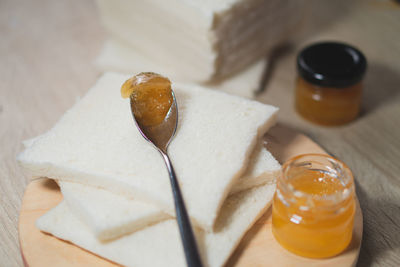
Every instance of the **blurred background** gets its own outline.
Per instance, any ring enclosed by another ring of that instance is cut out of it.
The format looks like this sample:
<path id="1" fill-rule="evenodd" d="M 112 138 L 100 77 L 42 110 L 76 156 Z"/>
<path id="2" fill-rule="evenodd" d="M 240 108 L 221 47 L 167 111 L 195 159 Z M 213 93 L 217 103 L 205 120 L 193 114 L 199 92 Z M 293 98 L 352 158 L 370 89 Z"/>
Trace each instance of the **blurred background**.
<path id="1" fill-rule="evenodd" d="M 275 44 L 264 54 L 267 63 L 262 65 L 262 79 L 245 78 L 244 83 L 254 84 L 251 94 L 245 93 L 259 101 L 280 107 L 279 123 L 304 133 L 322 146 L 331 154 L 347 163 L 355 175 L 358 195 L 364 215 L 364 237 L 358 265 L 363 266 L 399 266 L 400 259 L 400 156 L 400 3 L 392 0 L 370 0 L 344 1 L 315 0 L 304 2 L 286 16 L 301 16 L 292 28 L 288 39 Z M 2 242 L 0 249 L 0 266 L 22 266 L 18 243 L 18 214 L 27 181 L 15 163 L 15 156 L 22 148 L 21 141 L 42 133 L 51 127 L 66 110 L 93 85 L 102 72 L 95 63 L 110 35 L 102 25 L 96 1 L 0 0 L 0 7 L 0 162 L 0 238 Z M 344 126 L 331 128 L 317 126 L 302 119 L 294 110 L 294 90 L 296 75 L 296 57 L 298 52 L 308 44 L 326 40 L 342 41 L 353 45 L 360 49 L 368 59 L 368 69 L 364 81 L 364 89 L 361 115 L 353 122 Z M 290 19 L 283 17 L 281 24 Z M 253 94 L 253 89 L 258 89 L 259 93 Z"/>

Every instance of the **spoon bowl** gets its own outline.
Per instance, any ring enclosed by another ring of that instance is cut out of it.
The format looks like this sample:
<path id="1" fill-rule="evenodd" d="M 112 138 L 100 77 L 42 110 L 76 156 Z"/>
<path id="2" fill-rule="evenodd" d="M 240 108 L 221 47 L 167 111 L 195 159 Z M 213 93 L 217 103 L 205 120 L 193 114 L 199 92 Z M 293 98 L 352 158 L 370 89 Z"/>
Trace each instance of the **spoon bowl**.
<path id="1" fill-rule="evenodd" d="M 154 145 L 157 149 L 162 151 L 163 153 L 167 153 L 167 149 L 174 136 L 176 132 L 178 120 L 178 109 L 174 92 L 171 89 L 173 101 L 170 108 L 163 122 L 160 124 L 153 126 L 146 126 L 140 123 L 140 120 L 137 120 L 134 110 L 135 101 L 131 97 L 130 100 L 131 110 L 137 127 L 143 137 L 149 142 Z"/>

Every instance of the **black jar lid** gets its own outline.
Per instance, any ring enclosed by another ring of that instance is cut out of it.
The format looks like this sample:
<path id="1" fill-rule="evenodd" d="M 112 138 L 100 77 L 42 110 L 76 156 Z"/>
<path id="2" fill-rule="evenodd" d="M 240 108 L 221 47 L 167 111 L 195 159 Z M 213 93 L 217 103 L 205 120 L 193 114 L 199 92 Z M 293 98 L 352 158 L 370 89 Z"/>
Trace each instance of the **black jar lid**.
<path id="1" fill-rule="evenodd" d="M 321 42 L 309 46 L 303 49 L 299 54 L 297 60 L 297 66 L 300 76 L 310 83 L 321 86 L 328 87 L 336 87 L 338 88 L 351 86 L 360 81 L 365 73 L 367 64 L 366 59 L 362 53 L 357 49 L 347 44 L 335 42 Z"/>

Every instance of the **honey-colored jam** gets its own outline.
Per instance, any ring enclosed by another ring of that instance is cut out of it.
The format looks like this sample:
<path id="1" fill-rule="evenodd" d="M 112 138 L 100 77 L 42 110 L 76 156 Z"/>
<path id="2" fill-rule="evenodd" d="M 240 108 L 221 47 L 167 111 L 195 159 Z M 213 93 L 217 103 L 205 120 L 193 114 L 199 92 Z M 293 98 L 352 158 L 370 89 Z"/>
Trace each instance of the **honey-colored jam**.
<path id="1" fill-rule="evenodd" d="M 127 80 L 121 87 L 121 94 L 123 98 L 131 97 L 133 112 L 138 123 L 144 126 L 155 126 L 163 122 L 173 102 L 173 98 L 170 80 L 156 73 L 147 72 L 145 73 L 141 73 Z"/>
<path id="2" fill-rule="evenodd" d="M 286 249 L 300 256 L 315 258 L 331 257 L 340 253 L 348 246 L 352 238 L 353 225 L 355 209 L 354 187 L 351 173 L 345 165 L 330 157 L 313 154 L 298 157 L 283 166 L 282 176 L 278 180 L 276 193 L 273 200 L 272 222 L 274 235 L 277 241 Z"/>
<path id="3" fill-rule="evenodd" d="M 330 126 L 331 125 L 339 125 L 347 123 L 355 119 L 359 113 L 361 103 L 362 87 L 361 82 L 346 88 L 322 87 L 312 84 L 300 77 L 297 79 L 296 94 L 296 106 L 297 112 L 305 118 L 317 124 Z"/>

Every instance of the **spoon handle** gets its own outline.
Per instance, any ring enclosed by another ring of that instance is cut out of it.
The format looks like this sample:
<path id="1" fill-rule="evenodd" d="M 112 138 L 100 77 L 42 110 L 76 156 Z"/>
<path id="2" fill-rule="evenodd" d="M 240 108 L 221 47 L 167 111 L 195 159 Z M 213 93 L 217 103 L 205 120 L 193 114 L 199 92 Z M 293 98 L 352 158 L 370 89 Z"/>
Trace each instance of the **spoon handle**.
<path id="1" fill-rule="evenodd" d="M 175 207 L 176 213 L 176 217 L 179 228 L 187 264 L 188 267 L 202 267 L 202 265 L 198 250 L 196 241 L 193 232 L 189 218 L 185 207 L 184 200 L 182 196 L 178 182 L 176 178 L 175 172 L 172 165 L 168 155 L 165 153 L 160 151 L 163 157 L 169 173 L 172 190 L 174 198 Z"/>

